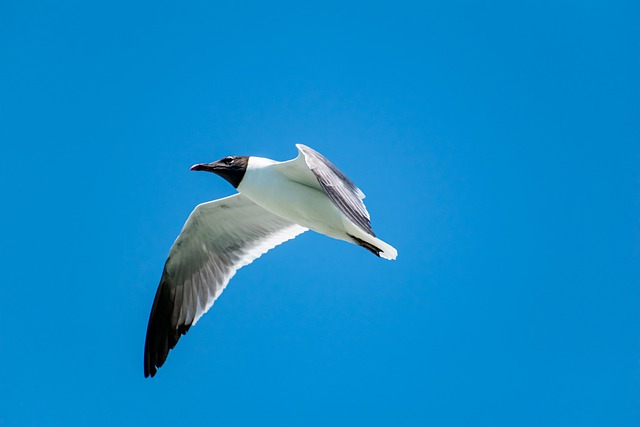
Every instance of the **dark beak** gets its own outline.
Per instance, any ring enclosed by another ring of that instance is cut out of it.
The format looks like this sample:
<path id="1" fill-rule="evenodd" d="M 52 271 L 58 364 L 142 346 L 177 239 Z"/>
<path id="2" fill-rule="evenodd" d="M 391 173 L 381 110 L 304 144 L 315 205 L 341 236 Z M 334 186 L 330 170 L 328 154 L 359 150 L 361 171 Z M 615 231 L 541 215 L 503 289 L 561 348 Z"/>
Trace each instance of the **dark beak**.
<path id="1" fill-rule="evenodd" d="M 190 169 L 192 171 L 200 171 L 215 172 L 217 164 L 217 162 L 212 162 L 214 163 L 204 164 L 197 164 L 193 165 Z"/>

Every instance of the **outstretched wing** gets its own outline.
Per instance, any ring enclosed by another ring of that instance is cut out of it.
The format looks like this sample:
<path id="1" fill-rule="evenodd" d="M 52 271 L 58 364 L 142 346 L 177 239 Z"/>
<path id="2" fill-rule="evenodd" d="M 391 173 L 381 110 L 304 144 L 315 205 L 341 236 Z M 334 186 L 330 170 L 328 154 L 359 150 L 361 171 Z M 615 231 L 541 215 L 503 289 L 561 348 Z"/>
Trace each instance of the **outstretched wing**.
<path id="1" fill-rule="evenodd" d="M 290 163 L 301 173 L 301 160 L 303 159 L 307 167 L 315 177 L 321 188 L 335 205 L 355 224 L 368 234 L 375 236 L 370 224 L 370 216 L 363 202 L 365 195 L 355 184 L 324 156 L 312 149 L 302 144 L 295 144 L 299 151 L 299 156 Z"/>
<path id="2" fill-rule="evenodd" d="M 154 301 L 149 319 L 144 352 L 144 377 L 153 376 L 164 363 L 170 350 L 174 348 L 181 336 L 187 332 L 214 303 L 238 269 L 250 263 L 274 247 L 301 234 L 307 229 L 267 211 L 240 194 L 198 205 L 189 217 L 170 251 Z"/>

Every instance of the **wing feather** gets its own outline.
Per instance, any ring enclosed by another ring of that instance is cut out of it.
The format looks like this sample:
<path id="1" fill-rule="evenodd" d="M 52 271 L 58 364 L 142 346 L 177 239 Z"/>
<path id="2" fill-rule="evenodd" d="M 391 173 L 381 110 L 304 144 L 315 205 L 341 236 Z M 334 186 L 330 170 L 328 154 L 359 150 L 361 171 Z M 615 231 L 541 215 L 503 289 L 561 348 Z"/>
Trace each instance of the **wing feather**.
<path id="1" fill-rule="evenodd" d="M 302 233 L 307 229 L 275 215 L 258 206 L 240 194 L 202 204 L 196 207 L 189 217 L 169 253 L 151 310 L 146 337 L 144 359 L 144 377 L 154 376 L 178 341 L 211 307 L 238 269 L 250 263 L 274 247 Z"/>
<path id="2" fill-rule="evenodd" d="M 375 237 L 375 235 L 370 224 L 370 216 L 362 200 L 365 197 L 363 193 L 351 180 L 326 158 L 322 155 L 314 150 L 302 144 L 295 144 L 301 154 L 298 157 L 303 157 L 308 168 L 315 176 L 322 189 L 335 205 L 355 224 L 368 234 Z M 294 161 L 298 161 L 297 157 Z"/>

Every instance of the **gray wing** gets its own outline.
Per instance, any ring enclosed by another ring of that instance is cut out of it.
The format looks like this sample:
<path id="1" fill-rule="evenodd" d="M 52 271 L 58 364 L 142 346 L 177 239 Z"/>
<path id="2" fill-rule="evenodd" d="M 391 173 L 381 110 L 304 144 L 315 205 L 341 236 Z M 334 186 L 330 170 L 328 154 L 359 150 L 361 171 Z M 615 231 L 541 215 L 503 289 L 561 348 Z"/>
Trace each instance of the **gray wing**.
<path id="1" fill-rule="evenodd" d="M 180 337 L 186 333 L 214 303 L 238 269 L 250 263 L 274 247 L 302 233 L 307 229 L 275 215 L 267 211 L 240 194 L 198 205 L 189 217 L 170 251 L 154 301 L 149 320 L 145 344 L 144 365 L 144 377 L 153 376 L 164 363 L 170 350 L 174 348 Z"/>
<path id="2" fill-rule="evenodd" d="M 291 162 L 299 164 L 298 159 L 303 157 L 307 166 L 315 176 L 322 189 L 334 204 L 355 224 L 370 235 L 375 236 L 370 224 L 370 217 L 362 200 L 365 196 L 359 188 L 333 164 L 321 154 L 310 148 L 301 144 L 295 144 L 301 154 Z"/>

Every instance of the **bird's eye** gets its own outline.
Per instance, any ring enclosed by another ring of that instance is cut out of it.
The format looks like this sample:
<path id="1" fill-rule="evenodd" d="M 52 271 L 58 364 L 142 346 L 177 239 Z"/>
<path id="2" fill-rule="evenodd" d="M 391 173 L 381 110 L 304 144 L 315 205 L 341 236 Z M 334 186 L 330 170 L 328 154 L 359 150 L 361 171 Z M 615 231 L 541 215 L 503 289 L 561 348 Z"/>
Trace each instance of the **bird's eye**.
<path id="1" fill-rule="evenodd" d="M 227 164 L 231 164 L 233 163 L 235 159 L 232 157 L 226 157 L 224 160 L 225 163 Z"/>

